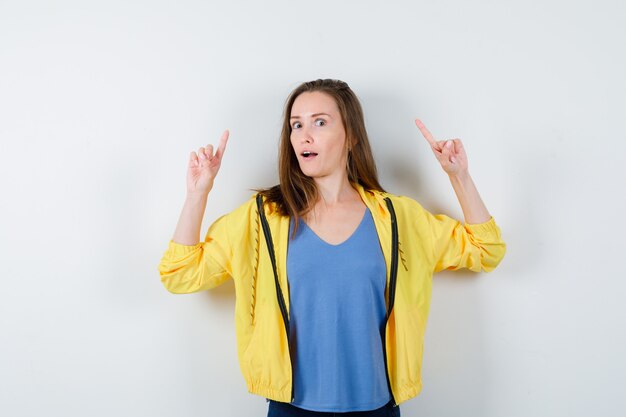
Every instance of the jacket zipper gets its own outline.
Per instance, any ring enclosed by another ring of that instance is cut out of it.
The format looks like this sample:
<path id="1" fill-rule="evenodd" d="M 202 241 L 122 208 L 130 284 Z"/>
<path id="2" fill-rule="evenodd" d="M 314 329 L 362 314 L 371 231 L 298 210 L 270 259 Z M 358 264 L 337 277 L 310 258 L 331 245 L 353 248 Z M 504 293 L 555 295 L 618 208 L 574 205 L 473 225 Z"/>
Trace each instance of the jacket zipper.
<path id="1" fill-rule="evenodd" d="M 282 316 L 284 321 L 287 339 L 288 341 L 288 350 L 291 347 L 290 340 L 289 322 L 286 305 L 282 293 L 279 282 L 276 265 L 276 260 L 272 237 L 270 231 L 269 225 L 265 216 L 261 194 L 257 194 L 256 201 L 259 213 L 266 242 L 270 256 L 274 275 L 278 301 Z M 291 379 L 292 383 L 291 392 L 291 402 L 295 401 L 294 391 L 293 364 L 292 367 L 292 372 Z"/>
<path id="2" fill-rule="evenodd" d="M 393 205 L 390 198 L 386 196 L 385 200 L 391 216 L 392 236 L 392 252 L 391 265 L 390 278 L 389 305 L 385 325 L 385 330 L 383 334 L 383 348 L 385 363 L 385 368 L 388 387 L 392 400 L 393 407 L 397 407 L 398 405 L 395 400 L 391 386 L 387 365 L 386 338 L 386 329 L 389 318 L 394 305 L 397 272 L 398 266 L 398 230 L 395 212 Z"/>
<path id="3" fill-rule="evenodd" d="M 266 242 L 269 252 L 275 280 L 278 301 L 285 326 L 288 345 L 290 347 L 290 342 L 289 321 L 286 307 L 280 286 L 276 266 L 276 261 L 273 243 L 269 226 L 266 219 L 263 207 L 262 196 L 257 194 L 256 201 Z M 392 249 L 391 270 L 389 298 L 389 305 L 385 325 L 385 329 L 394 304 L 397 271 L 398 265 L 398 230 L 395 212 L 393 205 L 389 197 L 385 197 L 385 201 L 390 212 L 391 217 L 392 235 Z M 383 349 L 387 384 L 392 400 L 393 408 L 397 406 L 391 387 L 387 364 L 386 341 L 386 330 L 383 334 Z M 293 366 L 292 367 L 292 378 L 291 401 L 295 401 L 294 394 L 294 389 Z"/>

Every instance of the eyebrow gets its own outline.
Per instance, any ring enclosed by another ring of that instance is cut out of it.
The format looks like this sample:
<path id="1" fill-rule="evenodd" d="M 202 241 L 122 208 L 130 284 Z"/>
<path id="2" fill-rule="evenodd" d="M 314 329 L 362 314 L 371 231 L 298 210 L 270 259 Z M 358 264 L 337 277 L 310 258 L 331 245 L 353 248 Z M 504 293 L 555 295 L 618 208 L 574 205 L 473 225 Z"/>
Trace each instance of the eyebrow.
<path id="1" fill-rule="evenodd" d="M 311 117 L 315 117 L 321 115 L 325 115 L 331 118 L 333 117 L 328 114 L 324 113 L 314 113 L 316 114 L 312 114 Z M 299 118 L 301 117 L 299 116 L 291 116 L 290 119 Z"/>

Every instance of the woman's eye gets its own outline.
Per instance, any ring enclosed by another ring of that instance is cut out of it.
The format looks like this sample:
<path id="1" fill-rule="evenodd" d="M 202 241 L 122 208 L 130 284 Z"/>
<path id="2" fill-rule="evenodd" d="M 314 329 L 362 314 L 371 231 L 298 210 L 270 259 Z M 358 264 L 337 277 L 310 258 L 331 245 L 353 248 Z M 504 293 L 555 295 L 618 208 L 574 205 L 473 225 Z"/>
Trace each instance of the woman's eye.
<path id="1" fill-rule="evenodd" d="M 326 124 L 325 120 L 323 119 L 317 119 L 315 122 L 317 126 L 322 126 Z M 302 126 L 300 122 L 294 122 L 292 126 L 293 129 L 296 129 Z"/>

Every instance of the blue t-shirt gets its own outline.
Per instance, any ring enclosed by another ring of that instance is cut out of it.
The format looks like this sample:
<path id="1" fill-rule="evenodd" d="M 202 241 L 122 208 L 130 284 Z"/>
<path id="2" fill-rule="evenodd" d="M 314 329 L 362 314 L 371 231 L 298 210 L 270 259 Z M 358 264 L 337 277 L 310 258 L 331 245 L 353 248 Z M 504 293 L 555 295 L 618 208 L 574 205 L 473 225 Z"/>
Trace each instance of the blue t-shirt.
<path id="1" fill-rule="evenodd" d="M 346 412 L 372 410 L 382 407 L 391 399 L 386 378 L 382 340 L 386 313 L 385 295 L 386 267 L 371 212 L 367 209 L 356 231 L 345 241 L 337 245 L 329 244 L 316 235 L 302 220 L 295 238 L 288 242 L 287 265 L 290 299 L 290 347 L 294 376 L 294 400 L 291 404 L 307 410 L 330 412 Z M 290 238 L 294 222 L 290 222 Z"/>

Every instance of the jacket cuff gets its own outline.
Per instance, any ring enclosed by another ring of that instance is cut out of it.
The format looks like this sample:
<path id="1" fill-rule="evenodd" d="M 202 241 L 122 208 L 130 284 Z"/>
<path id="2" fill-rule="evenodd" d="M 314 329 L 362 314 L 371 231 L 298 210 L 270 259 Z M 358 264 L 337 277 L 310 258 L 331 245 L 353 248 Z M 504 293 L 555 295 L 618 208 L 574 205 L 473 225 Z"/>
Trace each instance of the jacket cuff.
<path id="1" fill-rule="evenodd" d="M 500 236 L 500 231 L 496 223 L 495 224 L 495 220 L 492 215 L 489 220 L 485 222 L 476 224 L 464 224 L 465 228 L 473 235 L 478 236 Z"/>
<path id="2" fill-rule="evenodd" d="M 170 240 L 168 244 L 167 254 L 175 258 L 178 257 L 182 257 L 187 255 L 197 250 L 204 242 L 200 242 L 194 245 L 184 245 Z"/>

